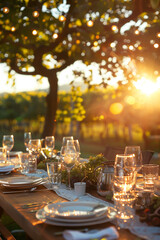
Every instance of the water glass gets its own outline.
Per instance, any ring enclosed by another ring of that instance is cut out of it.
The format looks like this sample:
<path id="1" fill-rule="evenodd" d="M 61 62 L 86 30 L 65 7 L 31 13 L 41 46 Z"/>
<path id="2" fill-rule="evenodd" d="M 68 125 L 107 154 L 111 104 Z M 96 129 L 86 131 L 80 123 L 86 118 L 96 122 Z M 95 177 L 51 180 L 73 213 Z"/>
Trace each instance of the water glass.
<path id="1" fill-rule="evenodd" d="M 115 163 L 114 168 L 113 190 L 113 197 L 115 206 L 117 210 L 117 219 L 123 222 L 124 223 L 130 219 L 132 219 L 134 215 L 133 203 L 134 203 L 136 197 L 135 190 L 136 176 L 136 172 L 134 168 L 130 167 L 130 164 L 127 164 L 132 162 L 132 159 L 134 162 L 134 156 L 132 155 L 126 155 L 122 154 L 120 155 L 116 155 Z"/>
<path id="2" fill-rule="evenodd" d="M 4 147 L 0 147 L 0 163 L 6 163 L 6 148 Z"/>
<path id="3" fill-rule="evenodd" d="M 159 172 L 159 165 L 155 164 L 144 164 L 142 170 L 144 182 L 144 189 L 147 190 L 154 192 L 154 189 L 155 181 L 158 180 Z"/>
<path id="4" fill-rule="evenodd" d="M 21 156 L 21 172 L 25 174 L 26 173 L 28 173 L 28 169 L 29 159 L 29 154 L 27 153 L 22 153 Z"/>
<path id="5" fill-rule="evenodd" d="M 28 173 L 36 173 L 37 169 L 37 156 L 35 155 L 29 155 L 28 168 Z"/>
<path id="6" fill-rule="evenodd" d="M 52 185 L 53 189 L 54 188 L 60 187 L 59 186 L 61 183 L 61 163 L 58 161 L 54 162 L 50 162 L 46 163 L 47 165 L 47 172 L 49 180 Z"/>

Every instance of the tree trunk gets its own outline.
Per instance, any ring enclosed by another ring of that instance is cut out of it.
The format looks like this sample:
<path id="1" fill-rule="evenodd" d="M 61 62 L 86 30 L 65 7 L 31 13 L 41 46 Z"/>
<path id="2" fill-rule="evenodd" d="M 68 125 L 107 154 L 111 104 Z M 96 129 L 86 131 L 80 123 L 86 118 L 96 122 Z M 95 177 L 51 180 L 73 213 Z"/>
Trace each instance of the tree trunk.
<path id="1" fill-rule="evenodd" d="M 43 139 L 46 136 L 51 136 L 55 134 L 55 122 L 57 106 L 58 87 L 58 82 L 57 73 L 52 71 L 48 73 L 48 79 L 50 87 L 49 93 L 48 94 L 46 98 L 46 113 L 44 127 L 42 135 Z"/>

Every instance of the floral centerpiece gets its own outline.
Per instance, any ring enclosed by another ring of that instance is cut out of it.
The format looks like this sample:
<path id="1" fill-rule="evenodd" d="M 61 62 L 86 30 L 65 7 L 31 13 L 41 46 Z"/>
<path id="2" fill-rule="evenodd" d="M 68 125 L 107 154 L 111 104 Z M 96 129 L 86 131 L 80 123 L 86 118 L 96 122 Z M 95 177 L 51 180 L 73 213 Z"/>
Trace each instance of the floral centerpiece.
<path id="1" fill-rule="evenodd" d="M 99 166 L 103 164 L 103 162 L 107 161 L 102 154 L 100 154 L 94 157 L 90 156 L 88 162 L 80 163 L 75 166 L 71 171 L 71 184 L 72 188 L 74 184 L 76 182 L 82 182 L 80 181 L 86 182 L 87 185 L 86 185 L 88 189 L 95 188 L 97 183 L 97 179 L 98 171 L 95 172 L 95 169 Z M 63 170 L 62 173 L 62 181 L 66 182 L 67 176 L 67 174 L 65 170 Z"/>

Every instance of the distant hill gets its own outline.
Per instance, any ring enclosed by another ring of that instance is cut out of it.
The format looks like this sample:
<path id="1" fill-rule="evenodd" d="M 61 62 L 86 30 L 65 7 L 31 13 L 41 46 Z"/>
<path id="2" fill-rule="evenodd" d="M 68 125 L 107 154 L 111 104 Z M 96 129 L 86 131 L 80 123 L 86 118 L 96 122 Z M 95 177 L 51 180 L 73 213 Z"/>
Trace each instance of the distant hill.
<path id="1" fill-rule="evenodd" d="M 60 85 L 58 90 L 61 91 L 70 91 L 71 87 L 71 85 L 65 84 L 64 85 Z M 82 91 L 84 91 L 87 87 L 85 84 L 81 83 L 77 83 L 74 85 L 78 87 L 79 86 L 80 86 Z"/>
<path id="2" fill-rule="evenodd" d="M 71 85 L 67 84 L 63 84 L 65 85 L 59 85 L 58 90 L 59 91 L 66 91 L 66 92 L 70 91 L 71 87 Z M 82 91 L 84 91 L 87 87 L 85 84 L 81 83 L 77 83 L 74 85 L 78 87 L 79 86 L 80 86 Z M 48 92 L 48 89 L 41 89 L 39 90 L 35 90 L 38 92 Z M 1 94 L 0 92 L 0 96 L 4 96 L 2 95 L 9 93 L 7 92 L 2 92 Z M 33 91 L 28 91 L 31 92 Z M 23 92 L 25 92 L 24 90 Z"/>

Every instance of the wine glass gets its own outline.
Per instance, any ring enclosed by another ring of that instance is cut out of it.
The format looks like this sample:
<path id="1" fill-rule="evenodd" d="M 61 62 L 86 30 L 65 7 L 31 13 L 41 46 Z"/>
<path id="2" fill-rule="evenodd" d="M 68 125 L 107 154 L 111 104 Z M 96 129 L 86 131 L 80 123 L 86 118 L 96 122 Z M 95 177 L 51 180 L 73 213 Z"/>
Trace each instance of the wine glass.
<path id="1" fill-rule="evenodd" d="M 30 150 L 28 148 L 29 142 L 31 139 L 31 132 L 25 132 L 24 135 L 24 144 L 26 148 L 26 151 Z"/>
<path id="2" fill-rule="evenodd" d="M 80 145 L 78 140 L 77 139 L 75 140 L 67 140 L 67 146 L 69 147 L 73 146 L 76 150 L 77 154 L 77 158 L 79 161 L 80 151 Z"/>
<path id="3" fill-rule="evenodd" d="M 67 144 L 68 139 L 69 140 L 73 140 L 73 136 L 66 136 L 68 137 L 63 137 L 62 144 L 62 146 L 66 146 Z"/>
<path id="4" fill-rule="evenodd" d="M 41 148 L 41 139 L 30 139 L 29 142 L 28 147 L 30 155 L 31 154 L 37 155 L 37 157 L 40 152 Z"/>
<path id="5" fill-rule="evenodd" d="M 137 172 L 139 172 L 141 170 L 142 166 L 142 153 L 140 147 L 141 146 L 127 146 L 126 145 L 124 154 L 134 154 L 135 156 L 135 167 Z"/>
<path id="6" fill-rule="evenodd" d="M 71 189 L 70 176 L 70 172 L 73 167 L 75 166 L 77 159 L 77 154 L 76 150 L 74 146 L 68 147 L 70 146 L 62 146 L 60 153 L 62 158 L 61 157 L 63 165 L 66 169 L 68 174 L 68 187 L 70 191 Z"/>
<path id="7" fill-rule="evenodd" d="M 45 148 L 47 152 L 48 150 L 50 157 L 53 157 L 53 152 L 55 145 L 55 140 L 54 136 L 46 136 L 45 139 Z"/>
<path id="8" fill-rule="evenodd" d="M 7 152 L 7 156 L 8 160 L 10 159 L 9 154 L 9 153 L 12 149 L 14 145 L 14 136 L 12 135 L 4 135 L 3 138 L 2 144 L 4 148 L 5 148 Z"/>

